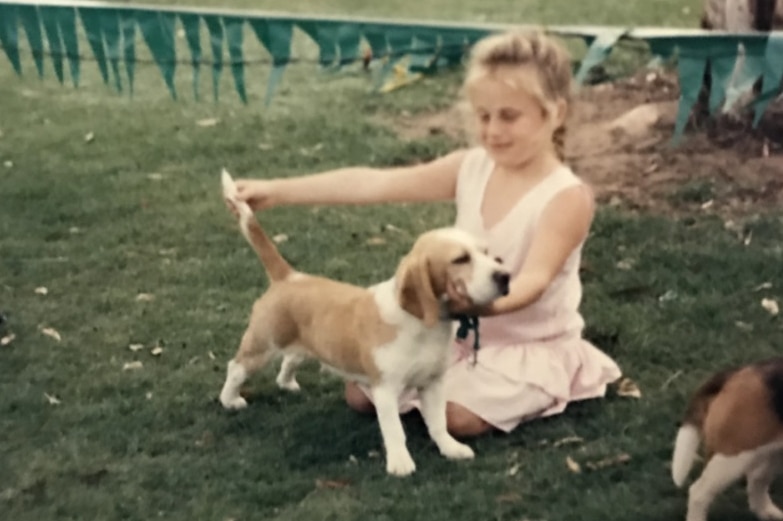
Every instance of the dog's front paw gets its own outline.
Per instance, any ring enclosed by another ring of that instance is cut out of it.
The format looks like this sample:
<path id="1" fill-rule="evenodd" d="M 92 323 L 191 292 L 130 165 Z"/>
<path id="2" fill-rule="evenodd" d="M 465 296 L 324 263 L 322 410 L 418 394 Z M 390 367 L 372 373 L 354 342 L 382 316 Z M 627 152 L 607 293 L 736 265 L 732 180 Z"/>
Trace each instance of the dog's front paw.
<path id="1" fill-rule="evenodd" d="M 224 408 L 232 410 L 240 410 L 246 408 L 248 404 L 246 400 L 242 397 L 238 396 L 231 398 L 221 396 L 220 400 Z"/>
<path id="2" fill-rule="evenodd" d="M 285 390 L 292 392 L 300 392 L 301 388 L 298 382 L 293 378 L 286 380 L 280 379 L 278 378 L 276 382 L 280 389 Z"/>
<path id="3" fill-rule="evenodd" d="M 770 521 L 783 520 L 783 511 L 779 508 L 769 499 L 761 508 L 757 508 L 753 510 L 755 515 L 761 520 L 766 521 Z"/>
<path id="4" fill-rule="evenodd" d="M 439 447 L 441 454 L 446 458 L 455 460 L 464 459 L 473 459 L 475 456 L 474 451 L 467 445 L 459 442 L 452 438 L 448 440 L 444 440 Z"/>
<path id="5" fill-rule="evenodd" d="M 387 457 L 387 464 L 386 469 L 388 474 L 389 474 L 401 477 L 407 476 L 413 473 L 416 468 L 415 463 L 410 455 L 407 451 L 390 454 Z"/>

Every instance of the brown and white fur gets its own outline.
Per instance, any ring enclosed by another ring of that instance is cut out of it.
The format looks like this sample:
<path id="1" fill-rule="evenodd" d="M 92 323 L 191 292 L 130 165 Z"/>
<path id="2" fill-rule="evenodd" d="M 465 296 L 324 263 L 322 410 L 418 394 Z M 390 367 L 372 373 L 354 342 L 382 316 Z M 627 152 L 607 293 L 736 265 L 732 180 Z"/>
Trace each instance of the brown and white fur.
<path id="1" fill-rule="evenodd" d="M 239 220 L 240 229 L 259 257 L 269 277 L 269 288 L 254 304 L 247 328 L 235 357 L 228 364 L 226 380 L 219 397 L 223 407 L 240 410 L 247 405 L 239 390 L 244 381 L 268 362 L 274 354 L 283 353 L 283 359 L 276 381 L 279 387 L 293 391 L 300 390 L 295 375 L 296 367 L 307 357 L 313 357 L 345 378 L 367 385 L 371 389 L 386 454 L 386 471 L 402 477 L 415 471 L 415 464 L 408 451 L 398 408 L 398 398 L 403 389 L 416 388 L 420 393 L 422 415 L 429 433 L 442 455 L 451 459 L 469 459 L 475 457 L 472 449 L 454 439 L 447 431 L 443 377 L 449 357 L 452 330 L 445 297 L 447 282 L 451 281 L 477 304 L 486 304 L 508 292 L 510 274 L 470 236 L 458 230 L 449 228 L 434 230 L 420 236 L 407 256 L 402 259 L 393 277 L 369 289 L 293 270 L 260 226 L 249 206 L 236 198 L 236 187 L 225 169 L 222 175 L 224 198 Z"/>
<path id="2" fill-rule="evenodd" d="M 701 475 L 689 488 L 687 521 L 705 521 L 710 505 L 717 495 L 742 478 L 747 478 L 747 493 L 750 510 L 761 520 L 783 520 L 783 513 L 772 501 L 769 495 L 770 484 L 783 467 L 783 357 L 755 363 L 716 374 L 702 385 L 693 395 L 676 438 L 672 464 L 672 478 L 677 486 L 683 485 L 694 462 L 700 443 L 704 443 L 706 464 Z"/>

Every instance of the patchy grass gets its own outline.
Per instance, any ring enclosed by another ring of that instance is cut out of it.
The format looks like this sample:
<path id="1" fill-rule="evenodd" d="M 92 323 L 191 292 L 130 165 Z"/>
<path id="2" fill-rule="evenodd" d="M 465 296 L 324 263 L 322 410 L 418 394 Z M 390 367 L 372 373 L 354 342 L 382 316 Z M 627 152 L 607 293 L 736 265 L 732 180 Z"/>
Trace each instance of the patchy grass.
<path id="1" fill-rule="evenodd" d="M 439 457 L 417 415 L 406 417 L 409 444 L 419 469 L 409 480 L 386 477 L 375 419 L 354 414 L 343 404 L 341 383 L 309 363 L 301 372 L 302 394 L 280 392 L 273 383 L 274 366 L 252 381 L 252 406 L 239 413 L 227 413 L 216 402 L 227 360 L 233 355 L 252 302 L 267 284 L 255 258 L 241 238 L 220 199 L 218 174 L 224 164 L 236 175 L 289 176 L 354 163 L 385 165 L 424 160 L 447 150 L 451 144 L 444 135 L 406 142 L 368 117 L 447 105 L 457 86 L 457 73 L 444 74 L 381 98 L 368 93 L 368 80 L 357 72 L 325 77 L 304 66 L 289 69 L 280 95 L 271 107 L 237 104 L 227 85 L 222 103 L 171 102 L 156 71 L 142 67 L 134 100 L 105 90 L 89 72 L 78 92 L 30 77 L 16 79 L 0 61 L 0 308 L 9 318 L 0 335 L 16 335 L 0 354 L 0 512 L 13 521 L 64 519 L 432 519 L 590 519 L 651 521 L 682 518 L 686 493 L 673 487 L 667 469 L 675 425 L 688 394 L 701 379 L 718 368 L 776 354 L 783 338 L 780 317 L 772 317 L 759 305 L 763 297 L 779 299 L 783 236 L 780 215 L 764 215 L 749 221 L 741 239 L 717 219 L 696 215 L 680 220 L 601 209 L 585 253 L 584 306 L 588 337 L 612 355 L 641 389 L 642 399 L 610 397 L 572 406 L 563 415 L 525 425 L 511 434 L 488 436 L 469 442 L 478 452 L 475 462 L 453 463 Z M 389 276 L 417 233 L 452 221 L 453 211 L 449 205 L 383 205 L 357 208 L 279 208 L 260 215 L 269 233 L 289 235 L 280 249 L 301 269 L 365 285 Z M 750 521 L 741 486 L 717 500 L 712 520 Z M 629 462 L 591 471 L 587 464 L 625 454 Z M 580 475 L 568 470 L 567 456 L 582 466 Z M 57 330 L 60 341 L 42 333 L 43 327 Z M 582 441 L 557 445 L 556 441 L 576 436 Z M 196 122 L 216 118 L 214 127 Z M 137 360 L 141 369 L 122 369 Z"/>

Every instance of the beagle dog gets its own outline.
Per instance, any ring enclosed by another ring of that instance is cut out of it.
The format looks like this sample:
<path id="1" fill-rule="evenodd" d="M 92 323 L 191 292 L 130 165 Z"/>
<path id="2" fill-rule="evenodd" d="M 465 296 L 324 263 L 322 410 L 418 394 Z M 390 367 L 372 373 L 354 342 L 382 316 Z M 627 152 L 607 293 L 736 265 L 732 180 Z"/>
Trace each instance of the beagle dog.
<path id="1" fill-rule="evenodd" d="M 236 186 L 228 172 L 222 171 L 223 194 L 229 208 L 238 219 L 241 232 L 256 252 L 269 278 L 269 287 L 254 304 L 247 327 L 234 358 L 228 362 L 226 379 L 219 400 L 227 409 L 242 409 L 248 404 L 238 391 L 248 377 L 266 364 L 274 354 L 282 353 L 283 358 L 276 382 L 281 389 L 299 391 L 294 370 L 307 357 L 315 357 L 325 366 L 347 379 L 367 385 L 371 390 L 385 450 L 387 472 L 398 477 L 415 472 L 415 464 L 407 449 L 398 406 L 399 395 L 406 389 L 418 389 L 421 402 L 421 412 L 430 436 L 443 456 L 450 459 L 470 459 L 475 456 L 471 448 L 455 440 L 447 431 L 443 377 L 449 358 L 452 330 L 446 295 L 447 283 L 451 283 L 478 305 L 484 305 L 509 292 L 510 275 L 472 236 L 453 228 L 438 229 L 422 234 L 399 264 L 393 277 L 372 287 L 366 288 L 296 271 L 282 256 L 256 220 L 250 207 L 236 197 Z"/>
<path id="2" fill-rule="evenodd" d="M 746 477 L 749 508 L 759 518 L 765 520 L 783 520 L 783 512 L 773 502 L 769 494 L 770 484 L 783 468 L 783 358 L 775 358 L 720 372 L 709 379 L 694 393 L 676 437 L 672 465 L 672 479 L 678 487 L 683 485 L 691 468 L 702 440 L 705 446 L 706 465 L 701 475 L 690 487 L 686 521 L 706 521 L 709 507 L 715 497 L 741 478 Z"/>

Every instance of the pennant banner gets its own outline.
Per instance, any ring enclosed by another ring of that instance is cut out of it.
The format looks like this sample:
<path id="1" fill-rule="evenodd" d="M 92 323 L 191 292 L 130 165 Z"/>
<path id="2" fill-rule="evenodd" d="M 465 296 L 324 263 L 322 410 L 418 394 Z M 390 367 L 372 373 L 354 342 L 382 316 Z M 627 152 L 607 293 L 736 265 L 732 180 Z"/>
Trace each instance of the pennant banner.
<path id="1" fill-rule="evenodd" d="M 169 7 L 74 0 L 0 0 L 0 45 L 15 74 L 23 74 L 20 50 L 23 32 L 38 76 L 45 77 L 47 56 L 59 83 L 65 83 L 66 61 L 72 84 L 78 88 L 81 71 L 79 37 L 81 31 L 105 84 L 132 95 L 137 54 L 136 40 L 138 36 L 146 45 L 172 97 L 177 100 L 175 73 L 178 62 L 191 65 L 194 98 L 200 99 L 199 78 L 207 47 L 210 57 L 213 98 L 218 101 L 226 51 L 235 90 L 244 104 L 248 100 L 245 42 L 254 37 L 269 54 L 271 67 L 263 101 L 270 103 L 287 65 L 296 59 L 291 50 L 294 30 L 299 29 L 317 45 L 317 62 L 324 70 L 335 71 L 355 62 L 378 63 L 375 87 L 382 91 L 391 90 L 441 68 L 459 65 L 474 42 L 486 35 L 520 26 L 508 24 L 425 23 L 413 21 L 307 16 L 254 11 Z M 546 26 L 545 31 L 562 37 L 581 39 L 588 47 L 576 73 L 577 84 L 585 81 L 591 69 L 605 61 L 619 41 L 630 39 L 645 41 L 656 59 L 677 58 L 681 94 L 674 139 L 681 137 L 691 111 L 698 98 L 706 74 L 711 78 L 709 109 L 713 113 L 737 99 L 761 79 L 762 89 L 754 104 L 756 125 L 771 100 L 780 94 L 783 75 L 783 33 L 730 33 L 692 29 L 634 28 L 587 26 Z M 177 35 L 183 38 L 189 53 L 189 61 L 177 57 Z M 208 35 L 208 45 L 202 45 L 202 33 Z"/>

